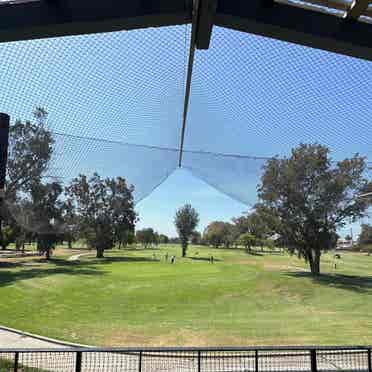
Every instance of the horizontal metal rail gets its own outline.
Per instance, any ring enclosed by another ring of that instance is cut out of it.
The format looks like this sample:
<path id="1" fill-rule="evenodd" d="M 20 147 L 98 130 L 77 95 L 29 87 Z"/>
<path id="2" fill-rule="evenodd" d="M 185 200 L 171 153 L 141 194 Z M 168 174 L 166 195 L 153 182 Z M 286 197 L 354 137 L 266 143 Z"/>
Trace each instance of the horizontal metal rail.
<path id="1" fill-rule="evenodd" d="M 84 352 L 157 352 L 155 353 L 163 352 L 167 353 L 172 352 L 195 352 L 199 351 L 204 352 L 231 352 L 262 351 L 307 351 L 311 350 L 322 351 L 332 351 L 336 352 L 345 351 L 367 351 L 372 349 L 372 345 L 332 346 L 324 346 L 310 345 L 308 346 L 257 346 L 237 347 L 233 346 L 221 347 L 144 347 L 140 348 L 136 347 L 79 347 L 57 348 L 0 348 L 0 353 L 13 352 L 27 353 L 32 352 L 64 353 L 69 352 L 75 352 L 79 351 Z"/>

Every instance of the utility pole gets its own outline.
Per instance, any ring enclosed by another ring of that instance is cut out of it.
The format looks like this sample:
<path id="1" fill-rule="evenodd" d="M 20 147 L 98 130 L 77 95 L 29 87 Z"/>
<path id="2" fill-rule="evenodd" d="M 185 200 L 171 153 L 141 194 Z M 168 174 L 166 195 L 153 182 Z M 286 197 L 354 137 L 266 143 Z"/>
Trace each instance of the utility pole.
<path id="1" fill-rule="evenodd" d="M 4 205 L 3 200 L 5 196 L 5 184 L 7 165 L 8 155 L 9 137 L 9 133 L 10 119 L 9 115 L 0 112 L 0 240 L 2 237 L 2 216 L 4 209 Z"/>

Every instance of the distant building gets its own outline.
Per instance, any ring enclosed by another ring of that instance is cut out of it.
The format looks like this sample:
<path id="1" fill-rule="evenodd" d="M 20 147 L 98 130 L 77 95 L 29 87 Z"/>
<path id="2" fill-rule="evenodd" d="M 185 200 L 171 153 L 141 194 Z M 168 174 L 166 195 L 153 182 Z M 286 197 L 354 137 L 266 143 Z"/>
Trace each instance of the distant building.
<path id="1" fill-rule="evenodd" d="M 351 240 L 342 239 L 338 239 L 336 247 L 336 249 L 343 250 L 347 250 L 352 249 L 353 245 L 353 241 Z"/>

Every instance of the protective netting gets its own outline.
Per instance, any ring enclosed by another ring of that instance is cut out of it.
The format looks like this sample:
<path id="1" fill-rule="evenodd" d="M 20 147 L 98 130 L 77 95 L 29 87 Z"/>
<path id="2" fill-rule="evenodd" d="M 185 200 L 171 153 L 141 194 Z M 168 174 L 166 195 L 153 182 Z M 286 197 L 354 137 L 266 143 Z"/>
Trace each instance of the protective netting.
<path id="1" fill-rule="evenodd" d="M 65 185 L 80 174 L 91 175 L 97 172 L 104 177 L 122 176 L 135 187 L 135 202 L 141 200 L 168 177 L 178 166 L 179 151 L 191 25 L 185 25 L 83 36 L 67 37 L 0 44 L 0 79 L 1 83 L 0 110 L 9 114 L 13 121 L 31 119 L 31 112 L 37 105 L 46 108 L 49 114 L 46 124 L 54 139 L 52 160 L 43 175 L 45 180 L 56 180 Z M 371 159 L 372 107 L 371 62 L 214 26 L 210 50 L 196 51 L 182 165 L 204 181 L 230 196 L 250 206 L 258 199 L 256 189 L 264 163 L 273 156 L 288 156 L 292 148 L 302 143 L 319 143 L 330 148 L 335 162 L 358 153 Z M 12 216 L 31 231 L 39 228 L 30 224 L 24 208 L 10 199 L 5 202 Z"/>
<path id="2" fill-rule="evenodd" d="M 103 177 L 123 176 L 129 185 L 135 185 L 134 195 L 136 203 L 147 195 L 177 167 L 178 148 L 184 93 L 186 59 L 189 40 L 188 26 L 169 27 L 94 35 L 59 38 L 0 44 L 0 80 L 3 86 L 0 101 L 1 111 L 10 114 L 13 124 L 16 119 L 35 121 L 31 114 L 36 106 L 44 107 L 49 112 L 45 127 L 51 132 L 54 141 L 52 158 L 43 176 L 46 181 L 57 181 L 65 185 L 80 174 L 90 176 L 96 172 Z M 30 224 L 32 211 L 24 208 L 11 199 L 6 201 L 9 213 L 28 230 L 39 230 L 36 224 Z"/>
<path id="3" fill-rule="evenodd" d="M 210 50 L 196 52 L 188 124 L 186 132 L 185 149 L 213 152 L 220 155 L 185 153 L 184 165 L 192 169 L 194 173 L 230 196 L 249 204 L 256 199 L 255 187 L 259 180 L 261 166 L 264 162 L 261 157 L 288 156 L 291 149 L 302 143 L 318 143 L 330 147 L 334 161 L 340 160 L 358 153 L 371 159 L 372 153 L 371 141 L 372 135 L 372 86 L 369 78 L 372 74 L 371 62 L 262 37 L 214 26 Z M 222 152 L 236 156 L 222 156 Z"/>
<path id="4" fill-rule="evenodd" d="M 184 350 L 180 349 L 170 350 L 98 350 L 75 351 L 71 350 L 17 351 L 0 351 L 0 371 L 17 371 L 32 372 L 53 371 L 57 372 L 78 371 L 104 372 L 108 371 L 143 372 L 242 372 L 288 372 L 311 371 L 328 372 L 333 371 L 356 372 L 371 370 L 371 354 L 369 349 L 328 348 L 323 350 L 297 349 L 282 349 L 276 349 L 219 350 Z"/>

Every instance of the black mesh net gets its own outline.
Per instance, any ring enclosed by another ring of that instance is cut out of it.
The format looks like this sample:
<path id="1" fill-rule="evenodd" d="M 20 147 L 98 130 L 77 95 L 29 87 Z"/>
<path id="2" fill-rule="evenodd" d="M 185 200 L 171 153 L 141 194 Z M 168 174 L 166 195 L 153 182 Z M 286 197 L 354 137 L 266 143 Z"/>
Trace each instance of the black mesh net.
<path id="1" fill-rule="evenodd" d="M 186 130 L 185 149 L 212 152 L 220 155 L 185 153 L 184 165 L 192 169 L 194 173 L 227 194 L 246 203 L 254 201 L 262 165 L 265 157 L 288 156 L 291 149 L 302 143 L 319 143 L 330 148 L 334 161 L 340 160 L 358 153 L 370 159 L 372 155 L 370 141 L 372 135 L 371 116 L 372 87 L 368 78 L 372 73 L 371 62 L 262 37 L 214 26 L 210 49 L 206 51 L 197 51 L 195 59 L 188 125 Z M 222 156 L 222 154 L 233 154 L 236 156 Z"/>
<path id="2" fill-rule="evenodd" d="M 0 44 L 0 78 L 2 89 L 0 109 L 13 119 L 32 120 L 31 113 L 36 106 L 44 107 L 49 113 L 45 126 L 53 136 L 53 151 L 51 160 L 42 173 L 43 179 L 57 181 L 66 186 L 78 174 L 92 175 L 96 172 L 105 177 L 124 176 L 128 185 L 134 185 L 135 202 L 140 201 L 167 178 L 178 166 L 191 25 L 185 25 L 83 36 L 67 37 Z M 302 143 L 319 143 L 330 147 L 335 162 L 358 153 L 371 159 L 372 112 L 371 62 L 214 26 L 210 50 L 196 51 L 182 166 L 222 192 L 250 206 L 258 199 L 256 189 L 264 163 L 273 156 L 288 156 L 292 148 Z M 51 228 L 35 224 L 32 209 L 26 209 L 14 196 L 6 198 L 7 213 L 29 230 L 41 232 Z M 17 199 L 28 197 L 20 191 Z M 59 231 L 66 227 L 54 226 Z"/>

